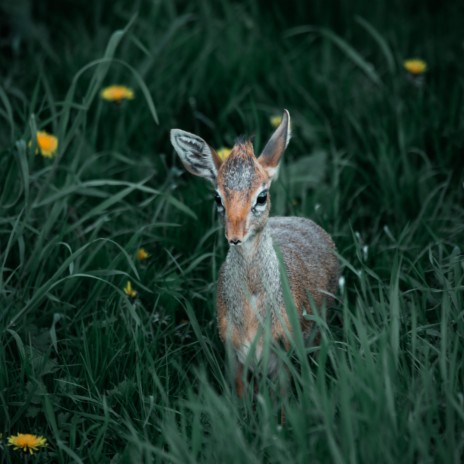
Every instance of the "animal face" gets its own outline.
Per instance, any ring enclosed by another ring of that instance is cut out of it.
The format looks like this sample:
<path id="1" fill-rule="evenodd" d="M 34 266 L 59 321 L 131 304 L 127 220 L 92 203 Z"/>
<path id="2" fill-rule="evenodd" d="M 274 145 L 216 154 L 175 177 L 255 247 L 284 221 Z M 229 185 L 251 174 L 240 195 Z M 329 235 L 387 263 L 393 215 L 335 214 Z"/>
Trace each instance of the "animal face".
<path id="1" fill-rule="evenodd" d="M 243 244 L 263 228 L 268 218 L 270 205 L 269 196 L 269 189 L 272 178 L 276 175 L 280 160 L 290 140 L 290 117 L 288 111 L 284 110 L 282 121 L 266 145 L 258 158 L 255 157 L 251 142 L 242 139 L 238 140 L 229 156 L 225 161 L 221 160 L 213 148 L 208 145 L 203 139 L 193 134 L 177 129 L 171 130 L 171 142 L 187 170 L 196 175 L 204 177 L 214 184 L 216 190 L 215 197 L 218 211 L 224 222 L 226 237 L 231 245 L 235 246 Z"/>
<path id="2" fill-rule="evenodd" d="M 241 245 L 263 228 L 268 217 L 270 208 L 269 191 L 271 180 L 260 163 L 255 157 L 250 140 L 245 142 L 239 141 L 234 147 L 230 155 L 221 165 L 217 173 L 215 198 L 218 212 L 224 223 L 226 237 L 230 244 L 234 246 Z"/>

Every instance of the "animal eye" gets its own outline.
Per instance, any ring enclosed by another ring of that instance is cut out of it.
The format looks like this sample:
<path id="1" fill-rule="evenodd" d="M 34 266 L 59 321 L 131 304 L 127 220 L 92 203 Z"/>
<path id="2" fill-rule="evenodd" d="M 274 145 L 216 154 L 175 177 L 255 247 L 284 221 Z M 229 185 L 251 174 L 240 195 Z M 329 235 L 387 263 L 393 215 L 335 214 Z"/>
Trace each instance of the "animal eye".
<path id="1" fill-rule="evenodd" d="M 217 193 L 216 193 L 214 198 L 217 206 L 219 207 L 223 207 L 222 200 L 219 194 Z"/>
<path id="2" fill-rule="evenodd" d="M 262 191 L 258 196 L 256 200 L 256 204 L 259 205 L 263 205 L 266 203 L 267 199 L 267 191 Z"/>

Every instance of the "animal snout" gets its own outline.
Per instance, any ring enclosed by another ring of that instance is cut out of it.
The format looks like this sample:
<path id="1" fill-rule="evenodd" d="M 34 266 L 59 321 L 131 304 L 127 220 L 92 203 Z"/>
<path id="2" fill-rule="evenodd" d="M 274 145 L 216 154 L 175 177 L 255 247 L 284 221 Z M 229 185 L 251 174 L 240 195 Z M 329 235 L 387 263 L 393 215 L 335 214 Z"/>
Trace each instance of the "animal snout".
<path id="1" fill-rule="evenodd" d="M 243 242 L 246 235 L 245 225 L 245 221 L 241 218 L 235 219 L 231 219 L 227 218 L 225 230 L 225 235 L 230 245 L 241 245 Z"/>

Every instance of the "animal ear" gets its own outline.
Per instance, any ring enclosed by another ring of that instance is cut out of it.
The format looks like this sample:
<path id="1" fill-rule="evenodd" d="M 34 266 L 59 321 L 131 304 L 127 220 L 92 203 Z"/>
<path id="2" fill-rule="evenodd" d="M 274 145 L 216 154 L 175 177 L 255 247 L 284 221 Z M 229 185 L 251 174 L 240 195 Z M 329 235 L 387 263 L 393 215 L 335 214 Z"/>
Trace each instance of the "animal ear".
<path id="1" fill-rule="evenodd" d="M 291 135 L 290 126 L 290 116 L 288 111 L 284 110 L 281 123 L 277 128 L 266 145 L 258 159 L 258 161 L 271 179 L 276 176 L 281 158 L 290 140 Z"/>
<path id="2" fill-rule="evenodd" d="M 217 171 L 221 163 L 221 161 L 215 150 L 211 147 L 200 137 L 191 133 L 178 129 L 172 129 L 170 133 L 170 139 L 173 146 L 180 158 L 185 168 L 190 172 L 195 175 L 203 177 L 214 183 L 216 182 Z"/>

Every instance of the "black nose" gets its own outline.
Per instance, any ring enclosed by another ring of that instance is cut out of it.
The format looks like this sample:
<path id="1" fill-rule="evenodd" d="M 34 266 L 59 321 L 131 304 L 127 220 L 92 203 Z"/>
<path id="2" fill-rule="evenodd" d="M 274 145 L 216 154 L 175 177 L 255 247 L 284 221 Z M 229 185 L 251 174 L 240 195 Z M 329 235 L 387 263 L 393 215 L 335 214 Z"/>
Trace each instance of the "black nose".
<path id="1" fill-rule="evenodd" d="M 239 245 L 241 242 L 241 240 L 236 239 L 234 240 L 230 240 L 229 243 L 233 245 Z"/>

